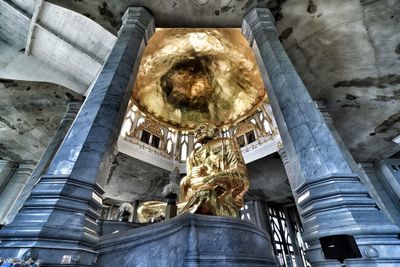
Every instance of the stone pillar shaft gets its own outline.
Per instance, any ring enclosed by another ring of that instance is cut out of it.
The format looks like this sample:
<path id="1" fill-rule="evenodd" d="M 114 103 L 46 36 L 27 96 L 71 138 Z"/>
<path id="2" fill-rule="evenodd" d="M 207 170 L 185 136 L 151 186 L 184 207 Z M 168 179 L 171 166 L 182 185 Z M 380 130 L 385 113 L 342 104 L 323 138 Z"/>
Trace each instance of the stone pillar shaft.
<path id="1" fill-rule="evenodd" d="M 91 265 L 95 260 L 96 253 L 92 248 L 98 241 L 96 220 L 100 217 L 99 210 L 102 206 L 101 196 L 103 192 L 101 187 L 105 182 L 111 162 L 112 157 L 139 66 L 141 57 L 146 43 L 154 31 L 154 21 L 151 15 L 143 8 L 128 8 L 123 17 L 123 25 L 120 30 L 118 38 L 95 83 L 47 171 L 41 178 L 21 210 L 12 223 L 0 231 L 2 255 L 16 257 L 28 248 L 33 248 L 37 250 L 38 258 L 44 261 L 47 266 L 63 264 L 71 264 L 85 266 Z"/>
<path id="2" fill-rule="evenodd" d="M 363 254 L 363 260 L 353 260 L 351 266 L 366 266 L 365 258 L 372 264 L 394 262 L 400 263 L 400 243 L 396 236 L 400 229 L 388 221 L 379 209 L 360 180 L 357 174 L 353 173 L 349 164 L 331 132 L 314 104 L 312 99 L 281 44 L 274 23 L 274 18 L 268 9 L 256 8 L 245 16 L 242 27 L 242 31 L 252 46 L 265 84 L 284 147 L 289 161 L 289 179 L 303 224 L 305 230 L 303 236 L 310 246 L 309 253 L 313 266 L 330 265 L 323 259 L 318 237 L 340 234 L 347 234 L 354 235 Z M 381 257 L 372 256 L 366 252 L 372 245 Z"/>

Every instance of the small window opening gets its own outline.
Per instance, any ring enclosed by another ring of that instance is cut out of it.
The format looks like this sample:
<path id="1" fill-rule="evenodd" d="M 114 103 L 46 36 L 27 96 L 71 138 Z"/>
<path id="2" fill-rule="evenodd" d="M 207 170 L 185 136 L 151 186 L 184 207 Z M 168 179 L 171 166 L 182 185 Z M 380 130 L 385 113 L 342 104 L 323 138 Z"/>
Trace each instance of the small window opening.
<path id="1" fill-rule="evenodd" d="M 147 144 L 149 143 L 150 137 L 151 134 L 148 132 L 144 130 L 142 132 L 141 141 Z"/>

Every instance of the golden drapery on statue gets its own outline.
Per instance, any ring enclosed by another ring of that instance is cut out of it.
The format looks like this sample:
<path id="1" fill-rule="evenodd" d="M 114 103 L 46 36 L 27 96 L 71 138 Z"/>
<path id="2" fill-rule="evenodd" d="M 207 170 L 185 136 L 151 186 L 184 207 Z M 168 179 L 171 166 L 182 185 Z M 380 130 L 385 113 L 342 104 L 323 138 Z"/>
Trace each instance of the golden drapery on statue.
<path id="1" fill-rule="evenodd" d="M 178 213 L 195 213 L 221 216 L 236 217 L 239 215 L 239 210 L 243 205 L 243 195 L 248 189 L 249 185 L 246 167 L 239 148 L 235 140 L 231 138 L 215 138 L 216 127 L 207 123 L 203 123 L 198 126 L 195 131 L 195 137 L 200 146 L 194 149 L 187 160 L 187 175 L 180 181 L 180 200 L 178 204 Z M 142 222 L 148 222 L 153 218 L 162 216 L 165 209 L 165 203 L 152 201 L 143 204 L 138 210 L 139 220 Z"/>

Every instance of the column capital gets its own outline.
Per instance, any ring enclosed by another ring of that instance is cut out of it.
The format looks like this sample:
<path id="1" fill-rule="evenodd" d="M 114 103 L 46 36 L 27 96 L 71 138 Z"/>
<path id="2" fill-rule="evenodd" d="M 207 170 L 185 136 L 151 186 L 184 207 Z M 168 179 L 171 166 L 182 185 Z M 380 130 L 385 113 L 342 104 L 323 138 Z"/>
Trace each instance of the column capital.
<path id="1" fill-rule="evenodd" d="M 365 163 L 358 163 L 357 165 L 360 169 L 361 171 L 368 172 L 373 172 L 375 171 L 375 167 L 373 163 L 363 162 Z"/>
<path id="2" fill-rule="evenodd" d="M 333 123 L 333 121 L 327 109 L 326 105 L 326 101 L 322 100 L 315 100 L 314 103 L 317 108 L 320 112 L 324 120 L 329 123 Z"/>
<path id="3" fill-rule="evenodd" d="M 169 173 L 169 181 L 170 183 L 179 185 L 180 179 L 180 172 L 178 168 L 176 166 L 175 169 L 170 172 L 172 173 Z"/>
<path id="4" fill-rule="evenodd" d="M 273 30 L 276 34 L 275 20 L 272 14 L 268 8 L 253 8 L 250 12 L 246 14 L 243 20 L 241 30 L 246 39 L 249 41 L 250 45 L 252 45 L 254 39 L 254 35 L 256 31 L 261 30 Z"/>
<path id="5" fill-rule="evenodd" d="M 76 116 L 79 111 L 82 104 L 82 102 L 80 101 L 72 101 L 68 103 L 66 108 L 66 112 L 62 120 L 64 121 L 67 120 L 73 121 L 74 120 Z"/>
<path id="6" fill-rule="evenodd" d="M 11 166 L 17 168 L 18 165 L 19 164 L 13 161 L 9 160 L 0 159 L 0 169 L 4 167 L 6 165 Z"/>
<path id="7" fill-rule="evenodd" d="M 277 150 L 279 151 L 277 151 L 280 156 L 282 161 L 285 167 L 289 162 L 286 151 L 284 151 L 286 150 L 282 147 Z"/>
<path id="8" fill-rule="evenodd" d="M 81 101 L 74 100 L 76 101 L 72 101 L 68 102 L 67 107 L 67 112 L 75 112 L 79 111 L 80 108 L 83 102 Z"/>
<path id="9" fill-rule="evenodd" d="M 123 28 L 129 26 L 135 26 L 139 27 L 144 34 L 146 44 L 154 32 L 155 30 L 155 25 L 153 16 L 146 9 L 142 7 L 128 7 L 124 14 L 122 18 L 122 25 L 118 33 L 118 35 L 120 35 L 122 31 Z"/>
<path id="10" fill-rule="evenodd" d="M 30 174 L 34 168 L 36 164 L 31 162 L 22 162 L 24 163 L 20 163 L 18 169 L 22 172 L 26 172 Z"/>

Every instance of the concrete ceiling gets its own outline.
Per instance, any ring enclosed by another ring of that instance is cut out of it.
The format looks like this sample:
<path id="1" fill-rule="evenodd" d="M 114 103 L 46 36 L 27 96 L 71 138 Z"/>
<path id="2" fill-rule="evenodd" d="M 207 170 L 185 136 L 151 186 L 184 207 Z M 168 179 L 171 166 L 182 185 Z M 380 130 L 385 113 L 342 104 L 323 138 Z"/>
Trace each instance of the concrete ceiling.
<path id="1" fill-rule="evenodd" d="M 280 8 L 280 3 L 286 1 L 248 0 L 149 0 L 125 0 L 115 1 L 93 0 L 80 0 L 76 1 L 64 0 L 49 0 L 53 3 L 78 12 L 95 21 L 108 30 L 116 34 L 121 24 L 121 17 L 128 6 L 142 6 L 147 8 L 153 15 L 155 19 L 156 27 L 187 27 L 191 28 L 212 27 L 240 27 L 244 15 L 254 7 L 270 7 L 277 12 Z"/>
<path id="2" fill-rule="evenodd" d="M 108 2 L 97 0 L 91 1 L 83 0 L 79 1 L 57 0 L 55 3 L 85 15 L 112 32 L 116 32 L 120 24 L 120 18 L 127 6 L 134 5 L 147 7 L 154 15 L 157 27 L 240 27 L 243 15 L 254 7 L 269 7 L 275 16 L 277 28 L 284 46 L 314 99 L 324 101 L 339 133 L 355 158 L 359 162 L 377 161 L 386 158 L 400 150 L 400 146 L 390 141 L 400 133 L 400 0 L 351 0 L 347 1 L 333 0 L 328 1 L 318 0 L 221 0 L 217 1 L 201 0 L 148 1 L 144 0 L 135 1 L 129 0 Z"/>
<path id="3" fill-rule="evenodd" d="M 400 150 L 400 146 L 392 142 L 393 137 L 400 135 L 400 1 L 394 0 L 385 0 L 375 1 L 371 0 L 333 1 L 307 1 L 315 4 L 313 8 L 306 8 L 307 2 L 291 0 L 282 5 L 282 19 L 278 21 L 277 25 L 284 46 L 314 100 L 324 100 L 328 110 L 339 133 L 352 154 L 360 162 L 377 161 L 387 157 Z"/>
<path id="4" fill-rule="evenodd" d="M 135 200 L 146 201 L 153 201 L 151 200 L 163 201 L 162 191 L 163 187 L 169 183 L 169 172 L 148 163 L 126 155 L 122 153 L 118 153 L 114 158 L 109 176 L 104 187 L 105 191 L 104 197 L 107 198 L 124 202 L 131 202 Z"/>
<path id="5" fill-rule="evenodd" d="M 239 27 L 243 16 L 251 7 L 258 6 L 271 8 L 277 20 L 277 27 L 283 44 L 314 99 L 324 100 L 338 130 L 356 160 L 363 162 L 381 160 L 399 151 L 400 147 L 391 141 L 400 131 L 400 2 L 396 0 L 351 0 L 345 1 L 301 0 L 257 1 L 253 0 L 219 1 L 196 0 L 152 1 L 114 1 L 80 0 L 76 1 L 60 0 L 52 2 L 75 11 L 70 11 L 46 2 L 34 22 L 35 1 L 1 0 L 0 17 L 0 78 L 6 78 L 57 82 L 83 95 L 103 63 L 108 50 L 115 41 L 115 36 L 98 26 L 96 22 L 115 34 L 120 24 L 120 18 L 127 6 L 144 4 L 155 15 L 157 27 Z M 30 86 L 31 90 L 25 92 L 26 105 L 20 105 L 20 100 L 6 101 L 1 105 L 0 116 L 12 123 L 16 122 L 12 110 L 18 107 L 24 115 L 20 120 L 32 123 L 36 119 L 30 114 L 32 109 L 28 100 L 38 97 L 50 103 L 54 100 L 54 85 L 25 82 L 18 92 L 20 82 L 16 82 L 18 86 L 6 88 L 1 84 L 2 100 L 15 97 L 17 93 Z M 13 141 L 9 137 L 15 135 L 15 130 L 2 120 L 0 142 L 7 145 L 7 150 L 1 149 L 3 156 L 17 160 L 38 160 L 37 153 L 30 154 L 14 150 L 14 143 L 29 144 L 28 139 L 36 140 L 32 137 L 22 140 L 24 135 L 14 136 Z M 35 124 L 36 131 L 41 138 L 35 143 L 43 150 L 51 135 L 50 131 Z M 84 78 L 79 70 L 83 65 L 90 73 Z M 90 42 L 86 42 L 79 33 L 85 36 L 94 31 L 96 35 L 90 35 Z M 29 42 L 29 32 L 33 23 L 35 29 L 32 33 L 34 38 Z M 55 114 L 46 113 L 46 120 Z M 21 159 L 10 155 L 24 155 Z M 67 60 L 68 51 L 74 51 Z M 82 57 L 86 63 L 80 65 Z M 86 66 L 94 66 L 90 71 Z M 35 61 L 34 65 L 26 63 Z"/>
<path id="6" fill-rule="evenodd" d="M 74 100 L 82 101 L 83 97 L 70 90 L 58 85 L 45 83 L 33 82 L 26 82 L 0 79 L 0 159 L 10 160 L 19 163 L 29 162 L 34 163 L 38 161 L 55 132 L 66 110 L 66 105 L 69 101 Z"/>
<path id="7" fill-rule="evenodd" d="M 37 81 L 43 81 L 60 84 L 81 94 L 85 94 L 88 88 L 97 75 L 116 40 L 115 36 L 90 19 L 77 13 L 47 2 L 39 0 L 18 0 L 8 1 L 0 0 L 0 78 Z"/>
<path id="8" fill-rule="evenodd" d="M 245 195 L 245 200 L 263 200 L 269 203 L 280 204 L 286 204 L 293 203 L 294 200 L 286 173 L 281 159 L 278 153 L 275 153 L 247 164 L 247 167 L 250 184 L 249 191 Z"/>

